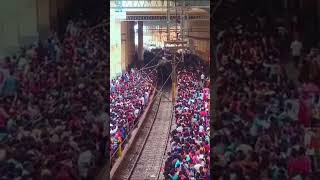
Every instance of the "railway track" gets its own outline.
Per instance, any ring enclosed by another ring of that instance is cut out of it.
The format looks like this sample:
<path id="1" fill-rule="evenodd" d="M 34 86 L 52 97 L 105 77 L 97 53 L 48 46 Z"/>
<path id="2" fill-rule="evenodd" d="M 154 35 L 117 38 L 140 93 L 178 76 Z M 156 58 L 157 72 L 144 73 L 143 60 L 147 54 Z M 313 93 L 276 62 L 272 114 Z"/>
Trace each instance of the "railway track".
<path id="1" fill-rule="evenodd" d="M 166 150 L 168 136 L 172 122 L 172 102 L 167 100 L 171 93 L 167 88 L 161 95 L 155 97 L 155 99 L 151 109 L 147 116 L 138 133 L 135 141 L 132 145 L 118 169 L 113 177 L 114 180 L 148 180 L 159 179 L 159 176 L 162 164 L 163 159 L 163 155 Z"/>
<path id="2" fill-rule="evenodd" d="M 164 167 L 165 165 L 165 163 L 168 157 L 167 153 L 171 151 L 171 146 L 170 139 L 171 141 L 170 133 L 172 130 L 176 128 L 176 126 L 175 117 L 173 116 L 171 120 L 170 128 L 167 136 L 168 136 L 167 142 L 166 142 L 167 144 L 165 149 L 163 153 L 163 156 L 161 162 L 161 167 Z M 157 180 L 165 180 L 165 179 L 162 173 L 163 173 L 163 171 L 159 172 Z"/>

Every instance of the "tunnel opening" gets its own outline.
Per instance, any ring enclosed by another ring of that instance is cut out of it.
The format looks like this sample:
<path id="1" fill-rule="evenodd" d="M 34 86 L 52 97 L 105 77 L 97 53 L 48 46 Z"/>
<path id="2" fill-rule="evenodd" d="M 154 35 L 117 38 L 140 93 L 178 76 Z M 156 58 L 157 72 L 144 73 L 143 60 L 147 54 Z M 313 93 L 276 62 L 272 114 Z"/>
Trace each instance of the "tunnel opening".
<path id="1" fill-rule="evenodd" d="M 163 86 L 169 88 L 167 87 L 171 87 L 172 83 L 171 73 L 172 71 L 172 65 L 169 63 L 164 63 L 166 64 L 162 64 L 158 65 L 157 69 L 158 75 L 157 80 L 157 84 L 161 87 Z"/>

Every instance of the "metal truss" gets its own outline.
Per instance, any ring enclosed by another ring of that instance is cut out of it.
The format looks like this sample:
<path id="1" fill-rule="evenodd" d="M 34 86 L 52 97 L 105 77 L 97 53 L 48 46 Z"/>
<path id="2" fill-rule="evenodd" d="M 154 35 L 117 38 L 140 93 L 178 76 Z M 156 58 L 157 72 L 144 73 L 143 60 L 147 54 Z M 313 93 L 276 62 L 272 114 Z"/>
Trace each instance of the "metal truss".
<path id="1" fill-rule="evenodd" d="M 132 15 L 127 15 L 125 19 L 121 21 L 167 21 L 167 16 L 165 15 Z M 188 15 L 190 16 L 185 16 L 185 19 L 190 21 L 195 20 L 199 21 L 200 20 L 209 20 L 209 16 L 203 15 L 194 15 L 192 16 Z M 180 19 L 180 16 L 170 15 L 170 20 L 173 21 L 177 19 Z"/>
<path id="2" fill-rule="evenodd" d="M 110 8 L 113 9 L 122 9 L 141 8 L 166 8 L 167 6 L 167 1 L 169 1 L 171 8 L 174 4 L 174 0 L 110 0 Z M 177 0 L 178 3 L 185 1 L 185 5 L 188 6 L 190 6 L 198 8 L 206 8 L 210 7 L 210 1 L 208 0 L 192 0 L 194 1 L 186 0 Z"/>

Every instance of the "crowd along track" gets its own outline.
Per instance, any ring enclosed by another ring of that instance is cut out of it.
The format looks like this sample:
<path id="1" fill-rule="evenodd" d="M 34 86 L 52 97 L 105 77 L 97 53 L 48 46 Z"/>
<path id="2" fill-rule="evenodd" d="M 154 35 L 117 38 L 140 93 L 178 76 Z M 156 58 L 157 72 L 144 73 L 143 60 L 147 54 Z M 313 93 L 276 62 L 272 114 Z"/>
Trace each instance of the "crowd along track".
<path id="1" fill-rule="evenodd" d="M 172 101 L 167 101 L 169 99 L 171 100 L 171 93 L 169 88 L 165 88 L 162 93 L 155 97 L 152 107 L 140 129 L 134 142 L 118 168 L 115 173 L 112 179 L 115 180 L 155 180 L 161 178 L 162 174 L 160 173 L 162 166 L 164 153 L 165 153 L 168 141 L 168 136 L 171 128 L 172 120 Z"/>

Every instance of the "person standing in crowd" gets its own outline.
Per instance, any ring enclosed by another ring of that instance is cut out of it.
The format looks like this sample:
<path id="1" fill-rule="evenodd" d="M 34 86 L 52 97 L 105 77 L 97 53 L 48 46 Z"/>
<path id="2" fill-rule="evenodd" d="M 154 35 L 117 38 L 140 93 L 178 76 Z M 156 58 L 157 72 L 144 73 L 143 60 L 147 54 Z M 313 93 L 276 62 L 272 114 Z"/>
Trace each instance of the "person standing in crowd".
<path id="1" fill-rule="evenodd" d="M 201 76 L 201 80 L 204 85 L 205 77 L 205 76 L 202 72 Z"/>
<path id="2" fill-rule="evenodd" d="M 56 54 L 55 53 L 55 43 L 52 37 L 50 38 L 48 38 L 48 40 L 47 45 L 48 43 L 49 56 L 51 61 L 55 61 Z"/>
<path id="3" fill-rule="evenodd" d="M 301 55 L 303 46 L 302 42 L 300 42 L 297 38 L 293 41 L 292 42 L 290 46 L 291 52 L 291 53 L 293 60 L 293 61 L 295 65 L 297 69 L 298 67 L 301 59 Z"/>
<path id="4" fill-rule="evenodd" d="M 93 165 L 92 163 L 94 162 L 93 159 L 94 158 L 92 153 L 87 147 L 83 147 L 77 161 L 79 173 L 80 173 L 81 180 L 85 180 L 87 179 L 89 174 L 89 169 L 94 166 Z"/>
<path id="5" fill-rule="evenodd" d="M 9 73 L 9 74 L 5 80 L 2 90 L 2 93 L 4 97 L 8 96 L 12 97 L 15 96 L 16 91 L 17 93 L 18 83 L 16 77 L 15 78 L 14 73 L 12 69 Z"/>
<path id="6" fill-rule="evenodd" d="M 2 95 L 2 90 L 3 92 L 2 88 L 3 89 L 6 79 L 9 73 L 9 71 L 7 69 L 3 68 L 0 66 L 0 95 Z"/>
<path id="7" fill-rule="evenodd" d="M 66 31 L 68 33 L 72 36 L 76 36 L 78 32 L 77 33 L 77 28 L 75 23 L 71 20 L 69 20 Z"/>

